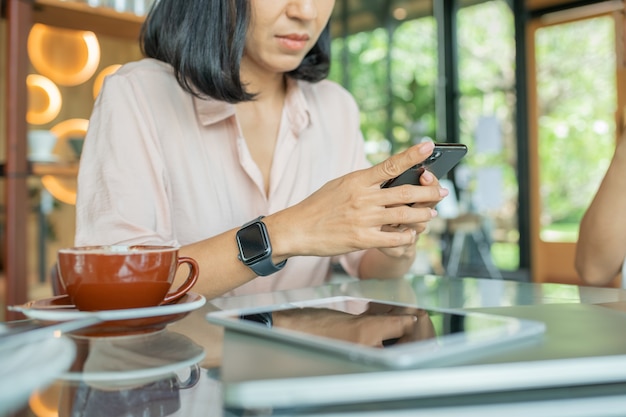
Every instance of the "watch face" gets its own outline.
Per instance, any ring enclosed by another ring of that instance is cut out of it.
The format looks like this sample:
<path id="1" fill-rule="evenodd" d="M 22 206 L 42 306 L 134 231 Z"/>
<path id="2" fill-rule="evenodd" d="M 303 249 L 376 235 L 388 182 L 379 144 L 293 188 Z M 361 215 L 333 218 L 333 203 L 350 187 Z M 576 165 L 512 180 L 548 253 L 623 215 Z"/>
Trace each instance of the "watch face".
<path id="1" fill-rule="evenodd" d="M 243 263 L 250 262 L 262 257 L 269 253 L 269 243 L 266 235 L 260 223 L 254 223 L 239 230 L 237 234 L 237 240 L 242 258 Z"/>

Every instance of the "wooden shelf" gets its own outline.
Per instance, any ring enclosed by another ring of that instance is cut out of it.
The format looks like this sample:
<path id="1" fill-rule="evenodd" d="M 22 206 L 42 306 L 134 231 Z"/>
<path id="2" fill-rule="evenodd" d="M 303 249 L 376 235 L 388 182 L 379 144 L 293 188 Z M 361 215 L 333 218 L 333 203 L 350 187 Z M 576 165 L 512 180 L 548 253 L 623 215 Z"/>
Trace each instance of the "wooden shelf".
<path id="1" fill-rule="evenodd" d="M 77 162 L 53 162 L 49 163 L 45 162 L 28 162 L 28 175 L 37 176 L 51 175 L 61 177 L 68 177 L 75 178 L 78 173 L 79 163 Z M 0 177 L 5 176 L 5 171 L 6 163 L 0 163 Z"/>
<path id="2" fill-rule="evenodd" d="M 56 0 L 35 0 L 33 18 L 34 22 L 63 28 L 92 31 L 99 35 L 118 37 L 138 40 L 141 26 L 144 20 L 144 16 L 138 16 L 132 13 L 118 12 L 113 9 L 101 7 L 92 7 L 84 3 L 79 3 Z"/>
<path id="3" fill-rule="evenodd" d="M 76 177 L 78 173 L 78 162 L 58 162 L 52 163 L 36 162 L 32 162 L 31 165 L 32 174 L 35 176 L 51 175 L 65 177 Z"/>

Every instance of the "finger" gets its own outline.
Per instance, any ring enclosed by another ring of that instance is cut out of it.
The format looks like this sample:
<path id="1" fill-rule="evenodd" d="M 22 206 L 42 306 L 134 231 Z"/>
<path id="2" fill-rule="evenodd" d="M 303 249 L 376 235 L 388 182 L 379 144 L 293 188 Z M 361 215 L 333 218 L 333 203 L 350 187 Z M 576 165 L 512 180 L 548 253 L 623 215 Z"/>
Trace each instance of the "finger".
<path id="1" fill-rule="evenodd" d="M 427 229 L 428 225 L 434 218 L 438 216 L 438 212 L 434 209 L 430 207 L 412 207 L 406 206 L 407 213 L 392 213 L 395 224 L 384 224 L 380 229 L 381 233 L 395 233 L 410 234 L 414 236 L 416 242 L 419 235 Z M 395 246 L 400 246 L 411 242 L 403 242 Z M 405 210 L 404 208 L 400 208 L 400 210 Z"/>
<path id="2" fill-rule="evenodd" d="M 371 185 L 380 184 L 385 181 L 396 177 L 414 165 L 424 160 L 433 153 L 434 146 L 433 142 L 428 141 L 411 147 L 404 151 L 390 157 L 384 161 L 372 167 L 368 170 L 369 174 L 368 179 Z"/>
<path id="3" fill-rule="evenodd" d="M 406 205 L 400 206 L 389 208 L 385 211 L 385 219 L 380 223 L 396 226 L 396 230 L 391 230 L 391 232 L 399 232 L 407 230 L 414 230 L 410 225 L 428 222 L 438 215 L 437 211 L 435 209 L 428 207 L 413 207 Z M 403 230 L 399 230 L 401 226 Z"/>
<path id="4" fill-rule="evenodd" d="M 393 225 L 383 225 L 381 228 L 382 231 L 389 232 L 401 232 L 407 230 L 411 225 L 405 225 L 395 224 Z"/>
<path id="5" fill-rule="evenodd" d="M 377 329 L 379 333 L 376 334 L 377 342 L 381 347 L 383 341 L 391 339 L 399 339 L 406 335 L 417 321 L 417 317 L 410 315 L 399 315 L 395 316 L 369 316 L 368 320 L 370 325 Z"/>
<path id="6" fill-rule="evenodd" d="M 420 222 L 416 223 L 412 223 L 400 225 L 401 224 L 387 225 L 383 225 L 381 228 L 382 231 L 387 232 L 402 232 L 407 230 L 411 230 L 415 231 L 415 234 L 418 235 L 425 231 L 427 227 L 427 222 Z"/>
<path id="7" fill-rule="evenodd" d="M 411 230 L 407 230 L 400 232 L 384 232 L 379 230 L 378 232 L 374 232 L 370 234 L 371 238 L 364 239 L 361 248 L 377 248 L 383 252 L 389 248 L 397 248 L 416 244 L 417 238 L 415 232 Z"/>
<path id="8" fill-rule="evenodd" d="M 391 258 L 399 258 L 412 256 L 416 249 L 415 249 L 415 244 L 401 247 L 389 248 L 379 248 L 378 250 L 382 253 Z"/>
<path id="9" fill-rule="evenodd" d="M 426 186 L 403 185 L 399 186 L 380 190 L 382 194 L 378 201 L 382 204 L 390 208 L 395 207 L 400 207 L 406 205 L 412 205 L 417 203 L 422 206 L 429 206 L 433 203 L 437 203 L 449 194 L 449 190 L 438 186 Z"/>
<path id="10" fill-rule="evenodd" d="M 420 184 L 425 186 L 434 185 L 439 185 L 439 180 L 430 172 L 431 171 L 425 170 L 420 177 Z"/>

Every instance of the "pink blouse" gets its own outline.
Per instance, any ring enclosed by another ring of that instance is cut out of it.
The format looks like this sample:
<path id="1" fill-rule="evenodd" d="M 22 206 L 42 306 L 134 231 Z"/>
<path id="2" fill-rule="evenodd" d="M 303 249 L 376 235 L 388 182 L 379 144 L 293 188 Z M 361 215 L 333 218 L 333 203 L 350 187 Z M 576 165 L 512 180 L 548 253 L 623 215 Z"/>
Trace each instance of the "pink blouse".
<path id="1" fill-rule="evenodd" d="M 330 180 L 352 171 L 370 166 L 365 156 L 358 109 L 351 95 L 336 83 L 324 81 L 315 84 L 290 80 L 270 177 L 269 197 L 265 195 L 262 174 L 252 158 L 240 130 L 233 105 L 215 100 L 201 100 L 185 92 L 178 84 L 169 65 L 153 59 L 144 59 L 123 66 L 114 74 L 107 77 L 93 110 L 81 158 L 78 179 L 76 245 L 116 244 L 152 244 L 187 245 L 238 227 L 260 215 L 267 215 L 296 204 Z M 236 289 L 232 294 L 247 294 L 320 285 L 328 279 L 331 262 L 339 262 L 349 274 L 355 275 L 363 252 L 356 252 L 333 259 L 320 257 L 296 257 L 289 259 L 285 268 L 272 276 L 256 279 Z"/>

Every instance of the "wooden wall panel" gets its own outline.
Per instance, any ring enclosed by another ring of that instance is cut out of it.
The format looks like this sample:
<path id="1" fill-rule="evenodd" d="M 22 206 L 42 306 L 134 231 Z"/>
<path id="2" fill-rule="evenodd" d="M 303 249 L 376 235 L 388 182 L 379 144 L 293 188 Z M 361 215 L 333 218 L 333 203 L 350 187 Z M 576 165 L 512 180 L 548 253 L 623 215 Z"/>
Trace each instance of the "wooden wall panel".
<path id="1" fill-rule="evenodd" d="M 5 19 L 0 19 L 0 94 L 0 126 L 6 126 L 6 107 L 7 103 L 6 98 L 6 70 L 5 72 L 7 55 L 7 40 L 6 33 L 7 27 Z M 0 127 L 0 144 L 4 145 L 6 142 L 6 130 Z M 3 161 L 6 157 L 5 146 L 0 146 L 0 160 Z"/>

